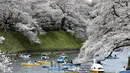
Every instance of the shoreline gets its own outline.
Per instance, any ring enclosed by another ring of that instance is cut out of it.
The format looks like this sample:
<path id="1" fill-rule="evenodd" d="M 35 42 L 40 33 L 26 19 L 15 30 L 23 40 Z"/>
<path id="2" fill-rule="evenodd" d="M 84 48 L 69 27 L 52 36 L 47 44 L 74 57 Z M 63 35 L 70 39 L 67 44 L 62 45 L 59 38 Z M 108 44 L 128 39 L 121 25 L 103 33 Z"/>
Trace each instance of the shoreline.
<path id="1" fill-rule="evenodd" d="M 62 49 L 64 48 L 60 49 L 45 49 L 41 50 L 43 49 L 37 50 L 25 50 L 17 52 L 14 53 L 29 53 L 42 52 L 56 52 L 69 51 L 80 51 L 80 48 L 69 48 L 71 49 L 67 48 Z"/>
<path id="2" fill-rule="evenodd" d="M 79 51 L 56 51 L 58 52 L 53 52 L 53 54 L 58 54 L 62 52 L 67 53 L 65 54 L 70 54 L 71 52 L 71 54 L 75 53 L 79 53 Z M 37 52 L 35 53 L 28 53 L 33 55 L 34 54 L 35 54 L 48 53 L 52 53 L 50 52 Z M 24 53 L 23 52 L 23 54 L 24 54 Z"/>
<path id="3" fill-rule="evenodd" d="M 26 51 L 20 52 L 22 51 L 13 53 L 8 53 L 5 55 L 9 55 L 12 54 L 10 55 L 17 54 L 22 54 L 20 53 L 24 54 L 28 54 L 26 53 L 30 54 L 34 54 L 47 53 L 51 53 L 52 52 L 57 54 L 61 52 L 64 52 L 68 54 L 73 53 L 79 53 L 80 51 L 80 49 L 78 48 L 76 49 L 71 49 L 67 50 L 69 49 L 65 50 L 67 49 L 57 50 L 47 50 L 37 51 L 33 51 L 33 52 L 25 50 Z"/>

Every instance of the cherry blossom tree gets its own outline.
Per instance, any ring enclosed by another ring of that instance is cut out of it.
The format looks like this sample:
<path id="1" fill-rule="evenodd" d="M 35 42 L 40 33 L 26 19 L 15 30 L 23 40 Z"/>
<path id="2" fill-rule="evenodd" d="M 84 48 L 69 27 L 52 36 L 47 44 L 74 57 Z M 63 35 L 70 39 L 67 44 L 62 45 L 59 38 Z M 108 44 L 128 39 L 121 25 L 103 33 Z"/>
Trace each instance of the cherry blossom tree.
<path id="1" fill-rule="evenodd" d="M 39 38 L 38 37 L 39 34 L 45 34 L 46 29 L 50 29 L 55 28 L 62 29 L 80 38 L 84 38 L 84 40 L 87 36 L 86 29 L 86 25 L 89 21 L 87 18 L 89 14 L 87 10 L 85 11 L 82 10 L 85 9 L 90 9 L 88 5 L 87 4 L 79 3 L 75 0 L 1 0 L 1 4 L 0 9 L 1 7 L 0 18 L 0 27 L 6 31 L 8 30 L 6 29 L 17 31 L 23 34 L 32 42 L 39 43 L 41 42 Z"/>
<path id="2" fill-rule="evenodd" d="M 76 61 L 82 62 L 86 62 L 90 61 L 94 58 L 96 58 L 98 60 L 104 60 L 110 56 L 114 50 L 114 49 L 127 46 L 130 46 L 130 33 L 129 35 L 130 30 L 129 26 L 130 20 L 129 16 L 130 10 L 129 11 L 130 5 L 130 1 L 128 0 L 104 0 L 99 3 L 96 4 L 90 12 L 90 21 L 87 27 L 88 38 L 82 47 L 79 55 Z"/>
<path id="3" fill-rule="evenodd" d="M 5 56 L 5 54 L 0 51 L 0 72 L 11 72 L 12 67 L 9 65 L 13 64 L 11 63 L 11 59 L 9 57 Z M 4 41 L 6 39 L 2 36 L 0 36 L 0 42 L 3 42 L 1 43 L 0 43 L 1 45 Z"/>

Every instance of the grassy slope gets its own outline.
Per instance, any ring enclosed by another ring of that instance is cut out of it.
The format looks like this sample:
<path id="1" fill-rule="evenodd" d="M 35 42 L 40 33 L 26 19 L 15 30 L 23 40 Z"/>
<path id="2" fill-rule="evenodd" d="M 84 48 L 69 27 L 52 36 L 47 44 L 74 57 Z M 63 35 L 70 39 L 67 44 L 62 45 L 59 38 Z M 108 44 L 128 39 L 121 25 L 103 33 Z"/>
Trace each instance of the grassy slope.
<path id="1" fill-rule="evenodd" d="M 83 43 L 79 40 L 74 38 L 74 37 L 63 31 L 52 31 L 54 32 L 50 32 L 43 36 L 39 36 L 42 41 L 42 43 L 41 44 L 31 43 L 30 44 L 29 39 L 28 41 L 26 36 L 25 38 L 22 34 L 15 32 L 0 32 L 0 35 L 2 35 L 7 39 L 4 42 L 4 44 L 0 44 L 0 48 L 4 51 L 11 53 L 14 52 L 23 52 L 21 51 L 28 52 L 37 52 L 46 51 L 50 51 L 54 50 L 52 51 L 63 50 L 73 50 L 77 48 L 80 48 L 81 47 L 81 43 Z"/>

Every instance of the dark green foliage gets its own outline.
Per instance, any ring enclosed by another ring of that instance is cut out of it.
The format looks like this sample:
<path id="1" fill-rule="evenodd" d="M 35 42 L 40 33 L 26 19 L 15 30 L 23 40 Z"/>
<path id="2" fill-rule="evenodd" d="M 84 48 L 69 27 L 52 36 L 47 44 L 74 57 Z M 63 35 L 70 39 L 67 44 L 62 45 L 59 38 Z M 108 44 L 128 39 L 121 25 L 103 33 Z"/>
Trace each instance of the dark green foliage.
<path id="1" fill-rule="evenodd" d="M 53 51 L 68 50 L 77 50 L 78 48 L 78 51 L 81 46 L 82 41 L 81 41 L 68 33 L 67 33 L 63 31 L 52 31 L 50 32 L 49 32 L 45 35 L 39 36 L 42 42 L 41 44 L 33 43 L 30 42 L 27 37 L 22 34 L 18 32 L 0 32 L 0 36 L 4 36 L 6 39 L 3 44 L 0 44 L 0 50 L 1 48 L 3 52 L 4 51 L 7 53 L 22 52 L 40 52 Z"/>

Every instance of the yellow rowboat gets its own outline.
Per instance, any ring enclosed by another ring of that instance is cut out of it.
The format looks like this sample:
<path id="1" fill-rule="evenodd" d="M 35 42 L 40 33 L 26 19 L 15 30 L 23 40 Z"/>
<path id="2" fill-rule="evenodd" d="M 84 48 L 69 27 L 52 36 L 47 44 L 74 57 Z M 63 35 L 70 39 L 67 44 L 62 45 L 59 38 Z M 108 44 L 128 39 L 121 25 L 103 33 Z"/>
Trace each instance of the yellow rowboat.
<path id="1" fill-rule="evenodd" d="M 40 61 L 36 62 L 39 63 L 41 65 L 50 65 L 50 62 L 44 61 Z"/>
<path id="2" fill-rule="evenodd" d="M 39 63 L 33 64 L 35 63 L 21 63 L 21 66 L 25 67 L 26 66 L 40 66 L 40 64 Z"/>
<path id="3" fill-rule="evenodd" d="M 104 73 L 104 71 L 94 70 L 90 70 L 91 73 Z"/>

